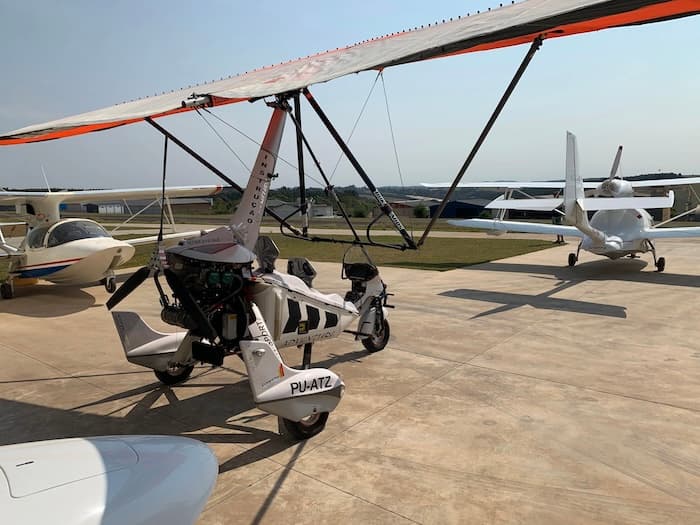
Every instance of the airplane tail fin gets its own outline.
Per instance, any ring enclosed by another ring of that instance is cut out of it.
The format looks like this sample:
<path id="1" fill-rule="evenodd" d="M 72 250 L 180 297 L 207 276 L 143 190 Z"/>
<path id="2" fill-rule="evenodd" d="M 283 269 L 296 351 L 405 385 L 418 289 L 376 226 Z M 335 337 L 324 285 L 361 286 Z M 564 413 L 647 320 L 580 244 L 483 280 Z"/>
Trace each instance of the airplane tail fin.
<path id="1" fill-rule="evenodd" d="M 567 130 L 566 166 L 566 170 L 564 194 L 564 204 L 565 218 L 567 223 L 576 227 L 586 235 L 601 242 L 605 242 L 605 235 L 601 232 L 595 229 L 589 224 L 588 217 L 584 204 L 585 200 L 585 196 L 582 178 L 579 170 L 577 144 L 575 135 Z"/>
<path id="2" fill-rule="evenodd" d="M 578 169 L 578 154 L 575 134 L 567 131 L 566 160 L 566 170 L 564 194 L 564 206 L 567 222 L 572 225 L 577 225 L 578 216 L 577 209 L 582 207 L 582 202 L 585 196 L 584 192 L 582 179 Z"/>

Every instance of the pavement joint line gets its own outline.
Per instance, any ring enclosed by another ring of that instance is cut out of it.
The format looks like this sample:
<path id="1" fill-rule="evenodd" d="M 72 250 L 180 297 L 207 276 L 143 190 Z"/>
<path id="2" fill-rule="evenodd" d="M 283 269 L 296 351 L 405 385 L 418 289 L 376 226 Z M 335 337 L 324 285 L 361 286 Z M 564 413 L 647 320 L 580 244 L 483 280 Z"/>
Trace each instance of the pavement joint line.
<path id="1" fill-rule="evenodd" d="M 464 363 L 466 365 L 485 370 L 532 379 L 538 381 L 546 382 L 601 394 L 613 396 L 641 402 L 650 403 L 656 405 L 690 412 L 700 414 L 700 409 L 696 409 L 673 404 L 667 402 L 651 400 L 646 398 L 638 397 L 627 394 L 599 389 L 588 386 L 569 383 L 548 378 L 540 377 L 522 373 L 471 363 Z"/>
<path id="2" fill-rule="evenodd" d="M 612 500 L 641 504 L 648 503 L 648 500 L 597 493 L 593 491 L 548 484 L 538 484 L 520 481 L 516 479 L 472 472 L 467 472 L 447 467 L 433 465 L 399 456 L 375 453 L 376 456 L 415 465 L 429 471 L 447 473 L 459 478 L 470 478 L 476 480 L 489 480 L 499 485 L 506 484 L 516 485 L 523 489 L 550 489 L 560 492 L 576 495 L 585 495 Z M 627 477 L 635 479 L 688 505 L 665 503 L 656 503 L 660 506 L 684 509 L 696 509 L 697 505 L 667 492 L 636 477 L 612 467 L 616 471 Z M 608 467 L 608 464 L 590 456 L 586 456 Z M 355 448 L 341 445 L 350 450 Z M 359 449 L 363 452 L 372 453 L 364 449 Z M 497 406 L 490 405 L 494 408 L 498 410 Z"/>

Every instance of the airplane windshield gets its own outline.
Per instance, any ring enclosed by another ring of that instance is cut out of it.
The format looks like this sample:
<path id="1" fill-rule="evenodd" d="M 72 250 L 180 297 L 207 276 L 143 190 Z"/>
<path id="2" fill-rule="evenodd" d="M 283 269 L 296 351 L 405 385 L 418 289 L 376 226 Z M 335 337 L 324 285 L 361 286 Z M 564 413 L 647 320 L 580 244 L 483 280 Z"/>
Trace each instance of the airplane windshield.
<path id="1" fill-rule="evenodd" d="M 69 242 L 87 238 L 106 237 L 110 235 L 98 224 L 91 221 L 72 221 L 57 225 L 50 233 L 48 240 L 47 247 L 54 247 Z"/>
<path id="2" fill-rule="evenodd" d="M 29 248 L 40 248 L 43 246 L 43 242 L 45 235 L 48 230 L 48 227 L 37 227 L 32 229 L 28 232 L 25 240 L 26 244 Z"/>

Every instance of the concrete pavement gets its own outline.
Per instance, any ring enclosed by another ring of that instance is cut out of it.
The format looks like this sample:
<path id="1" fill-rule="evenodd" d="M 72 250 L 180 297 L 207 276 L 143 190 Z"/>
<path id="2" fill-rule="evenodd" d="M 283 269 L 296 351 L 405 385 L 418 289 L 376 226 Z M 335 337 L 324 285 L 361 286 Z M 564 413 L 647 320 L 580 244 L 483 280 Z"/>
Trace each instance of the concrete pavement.
<path id="1" fill-rule="evenodd" d="M 346 394 L 322 434 L 304 443 L 291 443 L 277 434 L 277 420 L 254 408 L 241 361 L 231 357 L 221 369 L 198 368 L 190 382 L 171 388 L 161 387 L 150 372 L 127 363 L 103 301 L 108 297 L 101 286 L 79 289 L 43 285 L 19 291 L 16 299 L 0 302 L 3 366 L 0 370 L 0 443 L 113 433 L 155 433 L 188 435 L 208 443 L 220 459 L 221 471 L 216 488 L 199 523 L 208 525 L 236 523 L 700 523 L 700 344 L 697 337 L 700 241 L 670 241 L 657 244 L 668 263 L 666 273 L 655 273 L 648 259 L 608 261 L 583 252 L 575 269 L 564 266 L 570 245 L 459 270 L 436 272 L 391 268 L 381 269 L 397 308 L 389 313 L 393 339 L 384 351 L 370 355 L 348 335 L 315 346 L 315 362 L 333 368 L 346 381 Z M 156 327 L 161 329 L 155 291 L 150 281 L 119 306 L 141 312 Z M 346 290 L 338 264 L 318 263 L 316 286 L 323 291 Z M 300 351 L 287 349 L 283 356 L 294 365 L 301 361 Z"/>

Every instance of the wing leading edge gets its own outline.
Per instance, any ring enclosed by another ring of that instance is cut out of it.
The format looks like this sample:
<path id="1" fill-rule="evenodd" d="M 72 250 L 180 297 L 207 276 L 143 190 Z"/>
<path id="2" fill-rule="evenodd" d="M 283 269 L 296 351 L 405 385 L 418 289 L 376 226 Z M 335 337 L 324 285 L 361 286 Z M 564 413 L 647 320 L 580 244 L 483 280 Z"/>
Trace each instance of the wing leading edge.
<path id="1" fill-rule="evenodd" d="M 140 121 L 148 117 L 156 118 L 194 109 L 199 105 L 218 106 L 291 91 L 358 72 L 441 57 L 517 45 L 533 41 L 537 37 L 554 38 L 611 28 L 650 23 L 698 14 L 700 7 L 697 0 L 540 0 L 528 0 L 497 9 L 418 29 L 394 33 L 341 48 L 232 77 L 65 118 L 23 128 L 0 135 L 0 145 L 6 145 L 50 140 L 107 129 Z"/>
<path id="2" fill-rule="evenodd" d="M 557 225 L 551 224 L 511 221 L 480 219 L 466 219 L 462 220 L 451 220 L 447 223 L 457 226 L 475 228 L 503 232 L 514 232 L 561 235 L 579 237 L 583 238 L 583 233 L 573 226 Z"/>

